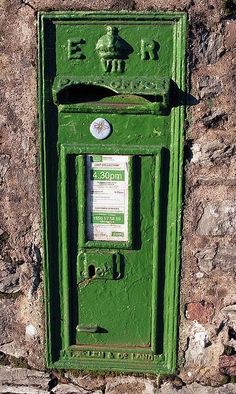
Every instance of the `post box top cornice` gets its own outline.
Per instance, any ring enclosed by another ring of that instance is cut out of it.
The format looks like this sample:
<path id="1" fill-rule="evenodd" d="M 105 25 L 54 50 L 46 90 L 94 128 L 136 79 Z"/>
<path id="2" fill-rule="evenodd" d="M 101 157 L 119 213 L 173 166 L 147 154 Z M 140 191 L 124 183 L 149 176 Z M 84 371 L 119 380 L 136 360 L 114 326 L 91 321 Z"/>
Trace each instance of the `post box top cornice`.
<path id="1" fill-rule="evenodd" d="M 49 12 L 42 11 L 38 12 L 39 18 L 48 19 L 62 20 L 85 19 L 90 19 L 92 18 L 97 20 L 107 18 L 110 20 L 114 19 L 116 20 L 120 18 L 123 22 L 125 17 L 128 20 L 137 20 L 135 19 L 147 21 L 149 19 L 153 20 L 174 21 L 181 19 L 186 22 L 187 18 L 187 14 L 184 12 L 173 12 L 169 11 L 167 12 L 163 11 L 157 12 L 147 11 L 137 12 L 133 11 L 132 13 L 127 11 L 107 12 L 109 11 L 73 11 L 69 12 L 59 11 L 53 11 Z"/>

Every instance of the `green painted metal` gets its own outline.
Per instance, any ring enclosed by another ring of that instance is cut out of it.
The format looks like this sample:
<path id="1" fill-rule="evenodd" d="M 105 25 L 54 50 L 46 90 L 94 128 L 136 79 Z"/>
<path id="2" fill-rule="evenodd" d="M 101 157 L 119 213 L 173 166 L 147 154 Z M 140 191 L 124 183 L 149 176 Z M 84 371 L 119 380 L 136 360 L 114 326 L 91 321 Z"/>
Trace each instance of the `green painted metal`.
<path id="1" fill-rule="evenodd" d="M 41 135 L 42 207 L 44 225 L 44 254 L 47 339 L 47 363 L 48 367 L 136 372 L 174 373 L 176 364 L 179 265 L 180 261 L 180 229 L 182 189 L 183 140 L 185 76 L 185 53 L 186 15 L 182 13 L 43 12 L 39 14 L 39 108 Z M 87 194 L 86 155 L 125 155 L 129 156 L 128 215 L 128 241 L 90 240 L 87 236 Z M 105 140 L 96 140 L 89 131 L 90 125 L 97 117 L 105 118 L 112 127 L 112 132 Z"/>

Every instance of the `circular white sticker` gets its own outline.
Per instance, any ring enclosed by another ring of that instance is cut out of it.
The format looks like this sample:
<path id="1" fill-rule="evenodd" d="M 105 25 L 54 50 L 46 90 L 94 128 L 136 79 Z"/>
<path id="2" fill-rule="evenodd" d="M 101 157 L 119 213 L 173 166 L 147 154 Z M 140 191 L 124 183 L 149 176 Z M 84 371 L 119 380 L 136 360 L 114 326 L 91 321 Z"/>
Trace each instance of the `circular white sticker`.
<path id="1" fill-rule="evenodd" d="M 97 118 L 91 123 L 90 127 L 90 131 L 93 136 L 97 139 L 104 139 L 108 137 L 110 135 L 111 131 L 111 126 L 107 120 L 103 118 Z"/>

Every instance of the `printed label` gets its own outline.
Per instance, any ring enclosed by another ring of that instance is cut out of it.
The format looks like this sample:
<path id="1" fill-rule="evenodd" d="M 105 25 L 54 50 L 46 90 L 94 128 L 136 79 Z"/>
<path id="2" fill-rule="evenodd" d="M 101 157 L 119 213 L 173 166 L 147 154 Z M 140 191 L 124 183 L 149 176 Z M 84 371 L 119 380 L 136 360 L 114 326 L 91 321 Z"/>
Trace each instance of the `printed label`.
<path id="1" fill-rule="evenodd" d="M 115 241 L 123 242 L 128 241 L 128 179 L 129 175 L 128 168 L 129 156 L 109 155 L 87 155 L 87 179 L 86 183 L 87 193 L 87 234 L 88 240 Z"/>

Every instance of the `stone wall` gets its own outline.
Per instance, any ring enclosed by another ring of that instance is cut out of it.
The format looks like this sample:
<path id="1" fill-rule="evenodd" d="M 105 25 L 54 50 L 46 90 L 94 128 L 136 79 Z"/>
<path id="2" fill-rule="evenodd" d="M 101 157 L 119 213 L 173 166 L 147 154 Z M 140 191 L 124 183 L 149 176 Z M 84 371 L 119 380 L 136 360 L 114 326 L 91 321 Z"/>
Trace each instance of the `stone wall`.
<path id="1" fill-rule="evenodd" d="M 235 0 L 111 0 L 80 1 L 73 0 L 0 0 L 0 53 L 1 110 L 0 115 L 1 134 L 0 157 L 0 330 L 0 393 L 22 393 L 39 394 L 48 392 L 55 393 L 175 393 L 231 393 L 236 392 L 236 387 L 232 384 L 236 371 L 236 287 L 235 283 L 236 265 L 235 233 L 236 227 L 236 160 L 235 116 L 236 78 L 236 4 Z M 40 227 L 39 140 L 37 118 L 37 57 L 36 18 L 38 10 L 67 10 L 65 9 L 150 11 L 159 10 L 187 11 L 189 18 L 188 60 L 189 74 L 188 112 L 186 121 L 185 172 L 185 200 L 183 208 L 183 248 L 179 338 L 179 362 L 177 375 L 170 377 L 134 377 L 82 375 L 70 372 L 44 371 L 44 324 L 42 254 Z M 221 386 L 218 388 L 206 387 L 202 385 Z"/>

